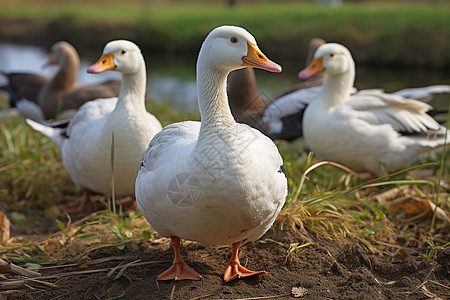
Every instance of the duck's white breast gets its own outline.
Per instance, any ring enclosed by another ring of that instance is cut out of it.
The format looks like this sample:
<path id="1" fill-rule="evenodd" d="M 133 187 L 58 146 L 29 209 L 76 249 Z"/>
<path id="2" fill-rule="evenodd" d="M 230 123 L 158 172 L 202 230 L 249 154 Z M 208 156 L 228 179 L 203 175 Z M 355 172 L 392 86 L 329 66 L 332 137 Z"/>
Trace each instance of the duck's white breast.
<path id="1" fill-rule="evenodd" d="M 279 171 L 281 159 L 274 144 L 255 129 L 237 144 L 241 147 L 235 151 L 226 151 L 220 137 L 212 138 L 209 145 L 201 155 L 192 155 L 198 133 L 199 126 L 195 125 L 191 128 L 197 134 L 192 134 L 190 143 L 185 140 L 172 144 L 171 151 L 165 151 L 164 159 L 167 163 L 161 163 L 158 168 L 149 171 L 145 168 L 141 169 L 136 182 L 136 196 L 142 212 L 154 229 L 164 236 L 176 235 L 182 238 L 210 244 L 226 244 L 239 241 L 245 238 L 257 239 L 272 225 L 282 206 L 287 193 L 287 185 L 285 175 Z M 250 127 L 242 125 L 239 128 L 247 131 Z"/>

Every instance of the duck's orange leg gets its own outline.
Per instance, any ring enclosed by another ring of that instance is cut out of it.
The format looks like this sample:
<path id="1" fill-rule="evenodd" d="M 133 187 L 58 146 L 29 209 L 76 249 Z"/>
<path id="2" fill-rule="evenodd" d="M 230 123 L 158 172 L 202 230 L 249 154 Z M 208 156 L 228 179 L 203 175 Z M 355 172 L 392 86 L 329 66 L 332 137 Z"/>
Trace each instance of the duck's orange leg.
<path id="1" fill-rule="evenodd" d="M 156 280 L 182 280 L 186 279 L 193 280 L 199 280 L 203 278 L 203 277 L 187 265 L 184 261 L 181 256 L 180 249 L 180 238 L 175 236 L 171 236 L 172 243 L 174 251 L 174 256 L 173 265 L 167 270 L 158 276 Z"/>
<path id="2" fill-rule="evenodd" d="M 237 242 L 232 244 L 232 255 L 229 264 L 224 273 L 224 282 L 228 282 L 232 280 L 237 279 L 253 276 L 258 276 L 265 275 L 269 274 L 265 271 L 251 271 L 241 266 L 238 256 L 239 249 L 241 242 Z"/>
<path id="3" fill-rule="evenodd" d="M 83 213 L 81 212 L 87 213 L 92 212 L 93 208 L 93 204 L 90 197 L 90 191 L 85 188 L 81 191 L 83 192 L 83 197 L 80 203 L 81 204 L 70 204 L 60 205 L 59 208 L 68 212 L 69 213 Z"/>

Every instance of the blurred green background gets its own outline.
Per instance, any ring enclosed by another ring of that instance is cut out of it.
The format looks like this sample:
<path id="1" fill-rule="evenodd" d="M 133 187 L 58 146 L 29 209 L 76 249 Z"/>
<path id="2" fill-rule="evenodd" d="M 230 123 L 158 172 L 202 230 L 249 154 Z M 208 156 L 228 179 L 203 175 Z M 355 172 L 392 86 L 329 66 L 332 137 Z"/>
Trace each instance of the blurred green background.
<path id="1" fill-rule="evenodd" d="M 314 1 L 199 0 L 191 1 L 159 0 L 130 0 L 126 1 L 110 0 L 1 0 L 0 5 L 0 42 L 23 43 L 48 47 L 54 42 L 61 39 L 70 40 L 78 49 L 81 55 L 96 57 L 99 51 L 107 41 L 120 38 L 133 40 L 146 52 L 167 56 L 186 56 L 195 58 L 203 39 L 210 30 L 218 25 L 229 24 L 243 26 L 256 37 L 261 49 L 274 60 L 283 61 L 294 60 L 304 62 L 307 41 L 313 37 L 321 37 L 328 41 L 339 42 L 351 49 L 357 64 L 369 66 L 406 67 L 447 70 L 450 66 L 450 0 L 412 1 L 343 1 L 342 5 L 319 5 Z"/>

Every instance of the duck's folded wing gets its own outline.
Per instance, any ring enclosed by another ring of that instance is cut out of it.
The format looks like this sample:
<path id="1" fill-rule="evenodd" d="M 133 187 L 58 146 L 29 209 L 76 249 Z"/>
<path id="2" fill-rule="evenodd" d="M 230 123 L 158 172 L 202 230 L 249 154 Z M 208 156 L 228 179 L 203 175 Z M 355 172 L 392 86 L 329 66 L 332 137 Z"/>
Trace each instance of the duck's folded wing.
<path id="1" fill-rule="evenodd" d="M 316 98 L 321 88 L 320 86 L 296 91 L 286 95 L 282 96 L 271 103 L 265 110 L 262 118 L 262 122 L 268 126 L 269 130 L 269 135 L 280 134 L 283 130 L 283 123 L 282 118 L 292 115 L 300 114 L 304 111 L 308 104 Z M 301 123 L 301 119 L 297 121 Z"/>
<path id="2" fill-rule="evenodd" d="M 117 103 L 118 98 L 106 98 L 102 99 L 99 99 L 92 101 L 87 102 L 81 106 L 76 114 L 70 122 L 67 129 L 67 134 L 69 137 L 73 129 L 81 124 L 89 122 L 89 121 L 102 118 L 113 111 Z"/>
<path id="3" fill-rule="evenodd" d="M 144 153 L 142 158 L 141 169 L 143 168 L 147 171 L 151 171 L 163 166 L 171 160 L 173 162 L 177 160 L 182 160 L 180 156 L 189 156 L 197 141 L 200 128 L 200 122 L 186 121 L 184 122 L 175 123 L 165 127 L 157 134 L 153 138 L 150 142 L 148 147 Z"/>
<path id="4" fill-rule="evenodd" d="M 263 123 L 267 126 L 269 136 L 273 139 L 283 139 L 290 140 L 302 136 L 302 125 L 303 113 L 308 105 L 317 98 L 323 86 L 316 86 L 310 88 L 299 90 L 282 96 L 271 103 L 266 109 L 262 118 Z M 350 92 L 352 94 L 356 93 L 356 88 L 352 88 Z"/>
<path id="5" fill-rule="evenodd" d="M 279 119 L 283 117 L 297 112 L 305 109 L 308 104 L 315 99 L 322 86 L 315 87 L 299 90 L 286 95 L 282 96 L 271 103 L 266 109 L 263 116 L 263 121 L 270 121 L 275 119 Z"/>
<path id="6" fill-rule="evenodd" d="M 395 95 L 383 93 L 378 91 L 371 92 L 370 91 L 359 92 L 351 96 L 350 100 L 339 108 L 346 115 L 351 114 L 355 117 L 360 119 L 371 125 L 379 125 L 388 124 L 396 131 L 404 135 L 421 134 L 440 133 L 444 128 L 435 120 L 431 116 L 426 113 L 432 109 L 431 106 L 420 101 L 408 99 Z"/>

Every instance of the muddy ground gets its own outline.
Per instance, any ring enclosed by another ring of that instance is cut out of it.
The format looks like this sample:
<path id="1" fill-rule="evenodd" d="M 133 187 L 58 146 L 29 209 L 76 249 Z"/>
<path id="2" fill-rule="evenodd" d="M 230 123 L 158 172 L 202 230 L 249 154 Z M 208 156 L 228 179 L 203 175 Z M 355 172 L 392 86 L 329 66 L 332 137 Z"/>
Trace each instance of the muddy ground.
<path id="1" fill-rule="evenodd" d="M 291 230 L 278 230 L 272 229 L 258 241 L 245 243 L 241 248 L 240 257 L 242 263 L 250 269 L 267 271 L 269 275 L 223 283 L 222 276 L 230 255 L 230 247 L 206 246 L 184 241 L 182 254 L 186 262 L 205 278 L 200 281 L 157 282 L 155 277 L 169 267 L 173 258 L 173 253 L 168 240 L 153 244 L 146 241 L 128 243 L 126 249 L 121 251 L 114 247 L 105 247 L 89 254 L 89 266 L 84 265 L 61 268 L 40 269 L 44 276 L 56 274 L 54 278 L 38 278 L 42 281 L 53 285 L 43 285 L 37 282 L 29 282 L 17 289 L 0 292 L 9 299 L 117 299 L 193 299 L 293 299 L 297 296 L 307 299 L 381 299 L 445 299 L 449 296 L 450 276 L 450 247 L 443 250 L 434 258 L 425 261 L 418 259 L 421 254 L 429 254 L 430 248 L 420 235 L 407 241 L 399 235 L 395 244 L 376 246 L 377 254 L 369 250 L 363 243 L 348 240 L 342 242 L 317 238 L 311 233 L 312 240 L 303 240 L 304 235 Z M 120 278 L 115 279 L 121 267 L 110 273 L 110 268 L 139 260 L 139 264 L 128 267 Z M 290 244 L 294 243 L 303 244 L 313 240 L 313 245 L 287 253 Z M 90 271 L 94 273 L 69 276 L 69 272 Z M 293 288 L 300 288 L 296 293 L 292 293 Z M 419 230 L 422 234 L 427 235 L 425 230 Z"/>

